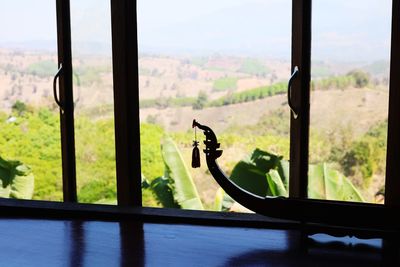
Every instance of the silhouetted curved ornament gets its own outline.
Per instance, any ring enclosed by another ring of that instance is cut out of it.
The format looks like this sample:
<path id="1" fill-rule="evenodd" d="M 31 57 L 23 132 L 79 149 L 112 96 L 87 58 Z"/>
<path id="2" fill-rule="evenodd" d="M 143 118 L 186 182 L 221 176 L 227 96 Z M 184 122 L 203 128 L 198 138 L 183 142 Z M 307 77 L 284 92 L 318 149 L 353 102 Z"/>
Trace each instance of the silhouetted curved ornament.
<path id="1" fill-rule="evenodd" d="M 245 190 L 236 185 L 221 169 L 216 161 L 222 154 L 216 135 L 210 127 L 201 124 L 194 120 L 192 127 L 197 127 L 203 131 L 205 136 L 205 147 L 204 151 L 208 168 L 213 177 L 229 196 L 246 208 L 263 215 L 283 219 L 298 221 L 305 223 L 328 225 L 331 226 L 331 234 L 338 235 L 343 235 L 344 232 L 361 237 L 368 237 L 390 232 L 400 233 L 400 216 L 396 216 L 400 207 L 365 203 L 350 202 L 326 200 L 306 199 L 279 197 L 261 197 Z M 322 228 L 321 232 L 328 232 Z"/>

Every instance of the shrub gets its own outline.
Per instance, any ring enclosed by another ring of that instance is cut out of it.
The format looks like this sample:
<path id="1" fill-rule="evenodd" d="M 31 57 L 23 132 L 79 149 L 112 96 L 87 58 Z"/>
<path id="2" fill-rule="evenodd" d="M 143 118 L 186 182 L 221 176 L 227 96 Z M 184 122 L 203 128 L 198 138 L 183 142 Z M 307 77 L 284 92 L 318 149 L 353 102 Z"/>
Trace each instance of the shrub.
<path id="1" fill-rule="evenodd" d="M 353 70 L 348 73 L 347 76 L 353 77 L 355 80 L 355 87 L 360 88 L 366 87 L 370 82 L 370 74 L 361 70 Z"/>
<path id="2" fill-rule="evenodd" d="M 372 159 L 372 154 L 371 148 L 369 143 L 365 141 L 359 141 L 354 143 L 351 147 L 350 151 L 345 154 L 341 162 L 341 164 L 344 170 L 346 175 L 352 176 L 357 174 L 359 171 L 364 181 L 364 185 L 368 185 L 374 171 L 374 165 Z"/>
<path id="3" fill-rule="evenodd" d="M 199 110 L 204 108 L 207 103 L 208 99 L 208 98 L 207 94 L 203 91 L 200 91 L 197 98 L 196 99 L 192 106 L 194 110 Z"/>
<path id="4" fill-rule="evenodd" d="M 24 114 L 27 110 L 27 107 L 25 103 L 18 100 L 12 105 L 12 110 L 18 114 L 20 116 Z"/>

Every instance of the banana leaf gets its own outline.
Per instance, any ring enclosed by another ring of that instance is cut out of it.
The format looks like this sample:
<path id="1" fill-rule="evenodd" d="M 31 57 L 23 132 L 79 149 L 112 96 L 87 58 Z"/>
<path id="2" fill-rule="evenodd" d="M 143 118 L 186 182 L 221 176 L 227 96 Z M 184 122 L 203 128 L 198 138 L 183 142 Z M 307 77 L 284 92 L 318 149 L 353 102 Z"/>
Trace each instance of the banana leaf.
<path id="1" fill-rule="evenodd" d="M 238 163 L 234 168 L 232 172 L 231 179 L 245 190 L 261 196 L 288 196 L 289 162 L 285 160 L 281 157 L 268 152 L 256 148 L 251 155 Z M 318 199 L 336 200 L 364 202 L 363 197 L 350 181 L 341 173 L 329 167 L 326 163 L 315 165 L 309 165 L 309 173 L 308 177 L 309 181 L 308 194 L 309 198 Z"/>
<path id="2" fill-rule="evenodd" d="M 329 167 L 324 163 L 321 164 L 315 165 L 309 165 L 309 188 L 308 192 L 309 198 L 320 199 L 349 201 L 364 202 L 364 199 L 358 191 L 350 181 L 344 175 L 337 171 Z"/>
<path id="3" fill-rule="evenodd" d="M 235 183 L 242 188 L 257 195 L 262 196 L 271 195 L 270 187 L 266 178 L 266 174 L 272 169 L 278 169 L 279 165 L 282 173 L 284 172 L 284 166 L 281 166 L 282 157 L 273 154 L 259 149 L 255 149 L 251 155 L 237 163 L 232 171 L 230 178 Z"/>
<path id="4" fill-rule="evenodd" d="M 34 177 L 30 169 L 19 161 L 8 161 L 0 157 L 0 197 L 9 198 L 27 199 L 31 199 L 33 195 L 34 189 Z"/>
<path id="5" fill-rule="evenodd" d="M 171 180 L 163 177 L 158 177 L 151 182 L 150 187 L 155 195 L 157 199 L 157 200 L 163 207 L 168 208 L 178 208 L 180 207 L 177 203 L 174 198 L 173 192 L 173 188 L 171 184 Z"/>
<path id="6" fill-rule="evenodd" d="M 280 176 L 278 171 L 274 170 L 270 170 L 266 175 L 266 177 L 269 187 L 272 196 L 283 196 L 287 197 L 288 196 L 288 192 L 286 188 L 285 187 L 284 182 L 282 178 L 282 176 Z"/>
<path id="7" fill-rule="evenodd" d="M 235 202 L 223 189 L 219 187 L 216 193 L 213 210 L 216 211 L 230 211 L 231 207 L 233 206 Z"/>
<path id="8" fill-rule="evenodd" d="M 192 178 L 176 145 L 170 137 L 164 137 L 161 147 L 162 155 L 164 160 L 165 166 L 165 170 L 164 179 L 170 179 L 171 188 L 173 192 L 173 196 L 175 201 L 181 208 L 185 209 L 189 209 L 202 210 L 204 209 L 198 193 Z"/>
<path id="9" fill-rule="evenodd" d="M 214 205 L 213 210 L 216 211 L 222 211 L 223 204 L 223 200 L 225 193 L 222 188 L 218 188 L 216 194 L 214 202 Z"/>

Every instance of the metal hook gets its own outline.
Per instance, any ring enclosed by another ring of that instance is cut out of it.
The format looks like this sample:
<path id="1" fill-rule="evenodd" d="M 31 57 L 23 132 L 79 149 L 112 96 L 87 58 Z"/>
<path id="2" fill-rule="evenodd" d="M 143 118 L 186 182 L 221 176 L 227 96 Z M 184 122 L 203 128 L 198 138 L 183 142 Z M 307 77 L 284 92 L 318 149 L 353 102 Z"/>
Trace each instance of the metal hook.
<path id="1" fill-rule="evenodd" d="M 292 84 L 294 80 L 297 76 L 299 72 L 299 69 L 296 65 L 293 70 L 293 72 L 288 82 L 288 91 L 287 95 L 288 99 L 288 104 L 293 114 L 294 119 L 297 119 L 298 115 L 298 114 L 295 110 L 295 109 L 291 100 L 291 90 Z"/>

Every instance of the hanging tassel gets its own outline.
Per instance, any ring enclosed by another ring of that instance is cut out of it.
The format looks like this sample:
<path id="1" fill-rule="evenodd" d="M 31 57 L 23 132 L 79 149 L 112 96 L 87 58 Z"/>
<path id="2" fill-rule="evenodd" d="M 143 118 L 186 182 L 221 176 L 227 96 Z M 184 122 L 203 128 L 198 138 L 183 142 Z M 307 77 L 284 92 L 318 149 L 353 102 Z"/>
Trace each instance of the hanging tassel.
<path id="1" fill-rule="evenodd" d="M 193 120 L 193 123 L 192 128 L 194 128 L 195 139 L 193 142 L 192 160 L 192 168 L 199 168 L 200 166 L 200 152 L 198 147 L 199 143 L 197 140 L 197 130 L 195 125 L 194 124 L 195 120 Z"/>
<path id="2" fill-rule="evenodd" d="M 199 168 L 200 166 L 200 152 L 198 146 L 198 141 L 194 141 L 193 143 L 192 160 L 192 168 Z"/>

